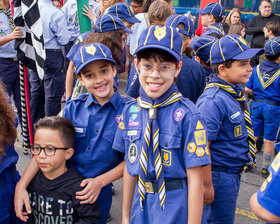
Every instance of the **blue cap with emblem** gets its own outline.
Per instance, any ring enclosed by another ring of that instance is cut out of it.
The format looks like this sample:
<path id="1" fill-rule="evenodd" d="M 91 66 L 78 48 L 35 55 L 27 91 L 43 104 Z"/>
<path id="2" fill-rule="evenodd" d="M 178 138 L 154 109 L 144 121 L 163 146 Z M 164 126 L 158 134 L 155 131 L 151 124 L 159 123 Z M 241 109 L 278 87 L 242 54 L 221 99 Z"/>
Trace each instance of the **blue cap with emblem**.
<path id="1" fill-rule="evenodd" d="M 174 28 L 170 27 L 166 27 L 153 25 L 145 29 L 140 36 L 138 42 L 138 46 L 135 52 L 136 54 L 141 51 L 147 49 L 160 49 L 165 51 L 172 55 L 177 61 L 181 61 L 182 36 Z"/>
<path id="2" fill-rule="evenodd" d="M 135 16 L 133 12 L 129 6 L 130 5 L 128 5 L 124 3 L 120 2 L 116 4 L 115 4 L 109 8 L 108 13 L 112 15 L 116 16 L 121 19 L 125 19 L 128 22 L 133 24 L 136 23 L 140 23 L 140 19 L 139 21 Z"/>
<path id="3" fill-rule="evenodd" d="M 278 37 L 274 37 L 276 38 L 272 38 L 267 41 L 264 48 L 265 52 L 265 55 L 268 56 L 272 56 L 276 55 L 280 53 L 280 38 Z"/>
<path id="4" fill-rule="evenodd" d="M 112 57 L 112 53 L 110 49 L 106 46 L 100 43 L 92 43 L 85 45 L 81 46 L 79 50 L 76 53 L 73 59 L 73 61 L 75 68 L 75 73 L 77 74 L 88 64 L 95 61 L 102 60 L 108 61 L 113 63 L 115 66 L 116 64 L 115 60 Z"/>
<path id="5" fill-rule="evenodd" d="M 194 33 L 194 28 L 193 23 L 189 18 L 184 15 L 172 15 L 166 20 L 165 25 L 166 26 L 170 26 L 176 28 L 177 31 L 189 37 L 192 37 Z M 181 22 L 184 26 L 184 29 L 177 28 L 177 27 Z"/>
<path id="6" fill-rule="evenodd" d="M 203 37 L 195 37 L 192 42 L 190 46 L 190 47 L 194 49 L 195 53 L 204 63 L 209 65 L 210 64 L 210 60 L 209 56 L 210 54 L 210 50 L 213 44 L 216 40 L 219 40 L 216 37 L 212 36 L 205 36 Z"/>
<path id="7" fill-rule="evenodd" d="M 210 51 L 210 63 L 212 64 L 216 64 L 221 63 L 227 61 L 231 59 L 236 60 L 244 60 L 249 59 L 255 56 L 255 55 L 259 55 L 263 53 L 264 51 L 263 49 L 251 48 L 249 46 L 245 39 L 238 35 L 232 34 L 233 35 L 228 35 L 223 37 L 215 42 L 212 46 L 211 50 Z"/>
<path id="8" fill-rule="evenodd" d="M 96 25 L 95 33 L 96 32 L 104 32 L 117 30 L 121 29 L 128 33 L 133 33 L 128 29 L 127 29 L 123 22 L 117 17 L 109 14 L 104 14 L 97 18 L 95 25 Z"/>
<path id="9" fill-rule="evenodd" d="M 204 9 L 199 9 L 197 12 L 200 14 L 211 14 L 215 16 L 219 16 L 220 17 L 224 15 L 224 9 L 222 5 L 218 3 L 210 3 L 206 5 Z"/>

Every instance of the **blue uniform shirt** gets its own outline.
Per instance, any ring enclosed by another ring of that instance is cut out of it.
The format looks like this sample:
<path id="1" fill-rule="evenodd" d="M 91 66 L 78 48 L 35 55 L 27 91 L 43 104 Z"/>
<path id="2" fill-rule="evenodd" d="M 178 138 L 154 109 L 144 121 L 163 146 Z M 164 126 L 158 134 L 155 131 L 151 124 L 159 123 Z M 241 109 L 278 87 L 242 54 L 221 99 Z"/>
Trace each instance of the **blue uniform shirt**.
<path id="1" fill-rule="evenodd" d="M 205 73 L 203 68 L 199 63 L 184 55 L 183 55 L 182 59 L 183 65 L 177 79 L 177 85 L 179 92 L 181 92 L 183 96 L 189 99 L 190 99 L 194 104 L 198 98 L 202 93 L 205 87 L 206 83 Z"/>
<path id="2" fill-rule="evenodd" d="M 15 49 L 14 51 L 14 40 L 13 40 L 1 46 L 0 47 L 0 58 L 15 58 L 17 53 Z M 9 23 L 9 19 L 7 15 L 3 12 L 0 11 L 0 38 L 9 34 L 12 33 L 12 30 Z"/>
<path id="3" fill-rule="evenodd" d="M 280 154 L 279 152 L 273 162 L 269 168 L 270 175 L 269 176 L 264 182 L 259 190 L 258 189 L 257 196 L 257 200 L 260 205 L 267 210 L 273 214 L 279 217 L 280 217 L 280 193 L 279 189 L 280 183 Z"/>
<path id="4" fill-rule="evenodd" d="M 253 90 L 254 97 L 257 98 L 269 100 L 274 101 L 280 101 L 280 91 L 279 93 L 280 85 L 280 65 L 274 62 L 268 61 L 264 61 L 264 62 L 259 65 L 260 66 L 255 66 L 251 74 L 249 81 L 246 85 L 246 87 Z"/>
<path id="5" fill-rule="evenodd" d="M 211 26 L 206 27 L 206 29 L 202 35 L 201 35 L 202 37 L 205 36 L 212 34 L 210 33 L 215 33 L 219 35 L 223 36 L 225 35 L 222 25 L 222 23 L 216 23 L 214 24 L 209 25 Z"/>
<path id="6" fill-rule="evenodd" d="M 240 103 L 235 100 L 230 94 L 217 87 L 206 89 L 197 101 L 197 105 L 206 120 L 206 128 L 208 136 L 208 139 L 212 141 L 210 145 L 211 160 L 213 165 L 227 167 L 238 167 L 242 166 L 249 161 L 248 153 L 249 149 L 246 125 Z M 230 85 L 239 92 L 240 90 L 239 85 L 235 86 L 228 83 L 216 76 L 213 76 L 212 82 L 221 82 L 226 85 Z"/>
<path id="7" fill-rule="evenodd" d="M 158 109 L 159 139 L 160 150 L 161 152 L 164 175 L 165 180 L 177 178 L 186 178 L 186 168 L 210 164 L 210 160 L 208 154 L 206 133 L 204 128 L 205 126 L 203 119 L 194 104 L 189 100 L 183 97 L 181 100 L 164 107 Z M 141 148 L 144 142 L 144 133 L 148 119 L 148 110 L 139 107 L 136 100 L 135 100 L 125 105 L 123 112 L 123 121 L 120 122 L 114 141 L 113 148 L 118 151 L 122 152 L 126 154 L 126 164 L 128 173 L 132 176 L 139 176 Z M 152 144 L 149 145 L 148 156 L 147 181 L 151 181 L 155 180 L 155 170 L 152 152 Z"/>
<path id="8" fill-rule="evenodd" d="M 67 27 L 71 37 L 70 40 L 70 41 L 74 41 L 80 34 L 78 18 L 77 7 L 77 0 L 68 0 L 62 8 L 63 13 L 64 11 L 65 18 L 67 22 Z M 99 12 L 98 5 L 94 0 L 90 0 L 88 1 L 91 9 L 93 10 L 97 17 Z"/>
<path id="9" fill-rule="evenodd" d="M 13 166 L 15 166 L 18 160 L 18 155 L 15 150 L 14 147 L 14 145 L 11 145 L 11 147 L 7 146 L 4 147 L 5 155 L 4 154 L 1 158 L 0 156 L 0 174 L 2 174 L 4 170 Z"/>
<path id="10" fill-rule="evenodd" d="M 76 129 L 76 135 L 74 149 L 75 152 L 73 157 L 68 162 L 69 166 L 73 166 L 86 178 L 95 177 L 110 170 L 119 164 L 123 159 L 123 155 L 120 153 L 113 150 L 112 146 L 117 127 L 121 117 L 121 114 L 125 100 L 117 91 L 110 100 L 102 106 L 95 99 L 92 94 L 82 94 L 73 100 L 67 103 L 63 111 L 63 116 L 72 121 Z"/>
<path id="11" fill-rule="evenodd" d="M 50 0 L 41 0 L 37 2 L 39 7 L 40 12 L 42 25 L 43 29 L 43 33 L 45 48 L 48 49 L 61 49 L 62 45 L 66 45 L 69 41 L 70 40 L 70 36 L 68 30 L 67 31 L 66 21 L 63 13 L 62 10 L 54 6 Z"/>

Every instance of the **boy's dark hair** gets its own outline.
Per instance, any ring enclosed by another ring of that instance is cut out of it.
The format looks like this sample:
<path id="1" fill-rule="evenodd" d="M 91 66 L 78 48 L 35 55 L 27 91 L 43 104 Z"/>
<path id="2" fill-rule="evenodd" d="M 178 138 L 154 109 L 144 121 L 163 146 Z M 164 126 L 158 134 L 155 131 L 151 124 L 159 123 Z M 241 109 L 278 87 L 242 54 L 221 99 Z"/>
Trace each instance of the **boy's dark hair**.
<path id="1" fill-rule="evenodd" d="M 138 60 L 141 61 L 141 59 L 151 59 L 151 58 L 155 59 L 155 61 L 159 60 L 161 62 L 167 61 L 168 62 L 172 62 L 177 64 L 179 62 L 175 59 L 176 58 L 167 52 L 163 50 L 155 48 L 156 49 L 148 48 L 150 49 L 145 49 L 141 51 L 136 54 Z"/>
<path id="2" fill-rule="evenodd" d="M 278 58 L 279 56 L 280 58 L 280 51 L 279 53 L 273 56 L 269 56 L 265 55 L 265 56 L 268 62 L 269 61 L 273 61 L 273 62 L 277 60 Z"/>
<path id="3" fill-rule="evenodd" d="M 268 3 L 272 4 L 271 0 L 261 0 L 259 5 L 260 5 L 264 2 L 268 2 Z"/>
<path id="4" fill-rule="evenodd" d="M 280 25 L 279 23 L 274 21 L 272 21 L 268 22 L 265 26 L 265 29 L 266 27 L 268 31 L 272 31 L 273 35 L 278 36 L 278 35 L 280 29 Z"/>
<path id="5" fill-rule="evenodd" d="M 214 18 L 216 23 L 219 23 L 223 21 L 223 17 L 221 16 L 217 16 L 213 15 Z"/>
<path id="6" fill-rule="evenodd" d="M 207 36 L 212 36 L 218 38 L 216 39 L 220 39 L 224 36 L 221 34 L 219 34 L 215 32 L 213 32 L 206 35 Z"/>
<path id="7" fill-rule="evenodd" d="M 140 6 L 142 6 L 144 4 L 144 0 L 131 0 L 131 2 L 135 2 L 136 3 Z"/>
<path id="8" fill-rule="evenodd" d="M 234 34 L 241 35 L 241 31 L 245 28 L 245 25 L 241 23 L 239 23 L 235 24 L 231 25 L 231 26 L 228 32 L 229 36 L 231 34 Z"/>
<path id="9" fill-rule="evenodd" d="M 158 0 L 154 2 L 150 5 L 148 12 L 148 19 L 151 25 L 155 20 L 164 21 L 170 16 L 171 16 L 172 12 L 169 6 L 166 2 L 161 0 Z"/>
<path id="10" fill-rule="evenodd" d="M 212 64 L 211 67 L 214 73 L 219 74 L 218 67 L 222 64 L 227 68 L 231 68 L 233 62 L 237 60 L 231 59 L 230 60 L 220 63 L 216 64 Z"/>
<path id="11" fill-rule="evenodd" d="M 41 119 L 34 125 L 35 133 L 40 129 L 42 128 L 46 128 L 58 131 L 63 142 L 65 144 L 64 147 L 68 147 L 70 148 L 74 146 L 75 138 L 75 128 L 71 121 L 66 118 L 54 116 L 50 116 L 52 117 L 46 117 Z"/>

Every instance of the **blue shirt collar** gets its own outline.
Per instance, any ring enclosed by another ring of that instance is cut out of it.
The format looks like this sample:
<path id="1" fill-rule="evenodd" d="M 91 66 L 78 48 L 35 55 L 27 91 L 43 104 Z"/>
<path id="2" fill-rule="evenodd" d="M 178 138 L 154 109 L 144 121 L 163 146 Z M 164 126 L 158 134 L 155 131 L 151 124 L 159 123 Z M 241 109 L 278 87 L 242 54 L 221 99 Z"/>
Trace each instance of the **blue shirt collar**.
<path id="1" fill-rule="evenodd" d="M 240 84 L 239 86 L 239 84 L 235 85 L 229 83 L 222 79 L 216 75 L 217 76 L 213 76 L 211 83 L 212 82 L 216 83 L 215 82 L 226 85 L 230 85 L 235 91 L 238 91 L 236 92 L 242 91 L 242 88 L 239 87 L 243 85 Z"/>
<path id="2" fill-rule="evenodd" d="M 102 106 L 103 107 L 108 104 L 111 104 L 117 111 L 119 107 L 120 107 L 123 102 L 122 98 L 118 90 L 119 89 L 115 89 L 115 92 L 111 99 Z M 88 107 L 92 105 L 92 104 L 96 105 L 100 105 L 93 95 L 89 93 L 89 94 L 86 101 L 85 106 L 86 107 Z"/>

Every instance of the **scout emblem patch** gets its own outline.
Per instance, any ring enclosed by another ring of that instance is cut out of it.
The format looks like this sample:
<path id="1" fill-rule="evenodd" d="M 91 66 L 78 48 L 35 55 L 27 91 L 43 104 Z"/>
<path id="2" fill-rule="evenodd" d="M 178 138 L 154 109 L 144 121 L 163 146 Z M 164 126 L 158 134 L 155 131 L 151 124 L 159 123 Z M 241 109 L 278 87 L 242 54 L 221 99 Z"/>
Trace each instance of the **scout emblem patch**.
<path id="1" fill-rule="evenodd" d="M 237 125 L 239 126 L 235 126 L 234 129 L 234 137 L 238 137 L 242 135 L 242 130 L 241 125 Z"/>
<path id="2" fill-rule="evenodd" d="M 138 151 L 137 147 L 135 143 L 133 143 L 129 146 L 128 155 L 129 161 L 132 163 L 134 163 L 138 155 Z"/>
<path id="3" fill-rule="evenodd" d="M 92 45 L 85 47 L 87 53 L 90 54 L 94 56 L 95 52 L 96 52 L 96 48 Z"/>
<path id="4" fill-rule="evenodd" d="M 119 122 L 119 129 L 124 130 L 125 126 L 123 122 L 121 122 L 123 121 Z"/>
<path id="5" fill-rule="evenodd" d="M 203 157 L 205 152 L 204 153 L 204 149 L 202 147 L 198 147 L 196 151 L 197 158 L 198 157 Z"/>
<path id="6" fill-rule="evenodd" d="M 138 117 L 138 116 L 139 115 L 134 113 L 130 115 L 128 126 L 131 127 L 139 126 L 139 122 L 135 121 Z"/>
<path id="7" fill-rule="evenodd" d="M 162 164 L 167 166 L 171 166 L 171 152 L 167 150 L 162 149 Z"/>
<path id="8" fill-rule="evenodd" d="M 166 35 L 166 27 L 157 27 L 159 26 L 155 27 L 154 35 L 158 40 L 159 41 L 165 37 Z"/>
<path id="9" fill-rule="evenodd" d="M 201 131 L 196 131 L 194 132 L 195 136 L 196 144 L 198 146 L 206 144 L 206 134 L 205 130 L 199 130 Z"/>
<path id="10" fill-rule="evenodd" d="M 178 108 L 178 110 L 177 108 L 173 114 L 173 119 L 178 122 L 182 120 L 184 118 L 185 114 L 185 113 L 184 109 L 180 108 Z"/>
<path id="11" fill-rule="evenodd" d="M 196 146 L 194 142 L 190 142 L 190 144 L 189 142 L 187 148 L 190 153 L 191 153 L 195 152 L 196 148 Z"/>
<path id="12" fill-rule="evenodd" d="M 121 120 L 121 114 L 117 114 L 119 115 L 116 115 L 115 120 L 116 123 L 119 124 Z"/>

